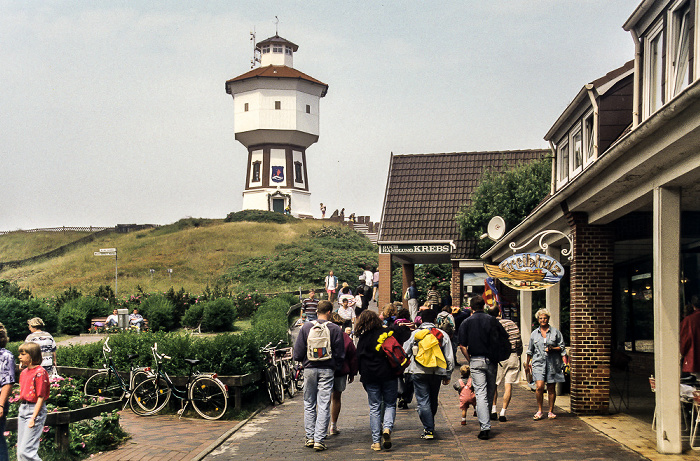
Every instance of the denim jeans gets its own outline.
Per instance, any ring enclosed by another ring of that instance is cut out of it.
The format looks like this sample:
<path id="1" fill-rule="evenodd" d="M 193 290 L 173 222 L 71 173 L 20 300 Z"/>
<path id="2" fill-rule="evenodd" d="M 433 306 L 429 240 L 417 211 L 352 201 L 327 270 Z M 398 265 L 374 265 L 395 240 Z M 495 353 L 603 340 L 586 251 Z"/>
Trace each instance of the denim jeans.
<path id="1" fill-rule="evenodd" d="M 438 397 L 441 383 L 444 377 L 440 375 L 416 374 L 412 374 L 413 379 L 414 391 L 417 404 L 417 410 L 425 431 L 434 432 L 434 417 L 437 411 L 438 405 Z"/>
<path id="2" fill-rule="evenodd" d="M 307 440 L 312 439 L 317 443 L 323 442 L 326 436 L 330 419 L 330 403 L 334 380 L 334 370 L 330 368 L 304 368 L 304 422 L 306 437 Z"/>
<path id="3" fill-rule="evenodd" d="M 39 444 L 47 414 L 46 408 L 46 404 L 43 404 L 35 420 L 35 425 L 31 428 L 27 427 L 29 420 L 34 412 L 35 404 L 31 403 L 21 404 L 19 409 L 17 429 L 17 457 L 18 461 L 42 461 L 38 454 Z"/>
<path id="4" fill-rule="evenodd" d="M 396 378 L 378 383 L 362 383 L 368 395 L 370 422 L 373 443 L 379 443 L 381 439 L 381 435 L 382 429 L 386 429 L 393 430 L 395 417 L 398 391 L 398 382 Z M 383 403 L 384 410 L 383 421 L 381 414 L 381 407 Z"/>
<path id="5" fill-rule="evenodd" d="M 403 399 L 403 400 L 407 405 L 413 400 L 414 389 L 412 377 L 413 375 L 409 373 L 404 373 L 399 379 L 398 387 L 399 389 L 399 398 Z"/>
<path id="6" fill-rule="evenodd" d="M 6 422 L 6 413 L 8 409 L 7 404 L 4 408 L 3 416 L 0 420 L 0 461 L 9 461 L 9 457 L 8 453 L 6 440 L 4 435 Z"/>
<path id="7" fill-rule="evenodd" d="M 481 356 L 470 358 L 470 363 L 472 382 L 476 398 L 476 407 L 477 415 L 480 425 L 480 430 L 485 431 L 491 429 L 490 418 L 490 414 L 496 387 L 497 364 L 491 362 L 488 358 Z"/>

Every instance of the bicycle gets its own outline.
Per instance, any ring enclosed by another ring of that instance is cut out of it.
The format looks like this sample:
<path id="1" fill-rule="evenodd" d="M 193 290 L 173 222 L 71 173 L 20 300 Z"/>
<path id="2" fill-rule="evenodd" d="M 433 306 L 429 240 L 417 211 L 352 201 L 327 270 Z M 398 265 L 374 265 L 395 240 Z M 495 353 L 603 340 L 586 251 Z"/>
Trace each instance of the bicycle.
<path id="1" fill-rule="evenodd" d="M 152 374 L 149 367 L 135 367 L 130 363 L 139 356 L 136 354 L 131 354 L 127 357 L 130 367 L 128 384 L 122 377 L 116 368 L 111 354 L 112 350 L 108 345 L 110 337 L 105 340 L 102 349 L 104 360 L 103 368 L 89 378 L 86 382 L 84 388 L 85 395 L 93 397 L 115 399 L 129 398 L 133 389 L 139 384 L 149 378 Z M 126 408 L 127 401 L 124 405 Z"/>
<path id="2" fill-rule="evenodd" d="M 266 363 L 265 378 L 269 397 L 273 404 L 278 403 L 280 404 L 284 402 L 284 391 L 286 390 L 291 399 L 295 395 L 298 388 L 298 374 L 292 365 L 293 355 L 293 351 L 292 347 L 279 347 L 285 344 L 282 339 L 273 347 L 271 342 L 259 350 L 264 354 Z"/>
<path id="3" fill-rule="evenodd" d="M 190 366 L 187 382 L 184 390 L 177 389 L 168 375 L 163 369 L 162 365 L 164 360 L 171 360 L 171 357 L 164 354 L 158 354 L 156 342 L 151 349 L 156 363 L 154 376 L 140 383 L 134 390 L 129 400 L 132 411 L 138 415 L 143 416 L 153 415 L 166 406 L 172 395 L 183 402 L 178 414 L 181 418 L 190 402 L 199 415 L 206 419 L 213 420 L 221 418 L 227 410 L 228 400 L 228 388 L 218 378 L 216 373 L 203 373 L 192 370 L 201 361 L 196 359 L 184 359 Z"/>

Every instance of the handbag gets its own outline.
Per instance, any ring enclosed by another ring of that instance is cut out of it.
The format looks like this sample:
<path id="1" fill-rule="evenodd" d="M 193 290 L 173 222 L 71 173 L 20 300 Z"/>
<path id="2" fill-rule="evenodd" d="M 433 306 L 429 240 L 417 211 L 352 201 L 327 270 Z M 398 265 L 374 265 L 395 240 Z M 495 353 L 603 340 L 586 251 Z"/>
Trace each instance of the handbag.
<path id="1" fill-rule="evenodd" d="M 533 375 L 532 372 L 532 367 L 530 366 L 526 366 L 524 367 L 525 373 L 525 375 L 527 383 L 533 383 L 534 381 Z"/>

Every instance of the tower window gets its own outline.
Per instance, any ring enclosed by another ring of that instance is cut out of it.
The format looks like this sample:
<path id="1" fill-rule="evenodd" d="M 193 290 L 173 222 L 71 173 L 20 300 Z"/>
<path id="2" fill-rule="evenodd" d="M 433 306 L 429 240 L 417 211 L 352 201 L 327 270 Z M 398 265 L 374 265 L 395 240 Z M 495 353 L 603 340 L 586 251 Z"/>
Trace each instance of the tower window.
<path id="1" fill-rule="evenodd" d="M 309 114 L 311 113 L 311 110 L 310 105 L 307 104 L 306 107 L 306 113 Z"/>
<path id="2" fill-rule="evenodd" d="M 250 182 L 260 182 L 260 178 L 261 162 L 257 161 L 253 163 L 252 177 L 252 181 Z"/>
<path id="3" fill-rule="evenodd" d="M 295 177 L 295 182 L 299 183 L 303 183 L 303 177 L 302 166 L 301 162 L 297 161 L 295 163 L 294 161 Z"/>
<path id="4" fill-rule="evenodd" d="M 244 111 L 247 112 L 249 111 L 249 103 L 245 103 L 244 106 Z"/>
<path id="5" fill-rule="evenodd" d="M 264 46 L 263 45 L 262 52 L 264 54 L 266 54 L 270 52 L 270 46 L 268 45 Z"/>
<path id="6" fill-rule="evenodd" d="M 283 53 L 283 49 L 281 45 L 273 45 L 273 53 Z"/>
<path id="7" fill-rule="evenodd" d="M 275 110 L 281 110 L 281 101 L 275 101 Z"/>
<path id="8" fill-rule="evenodd" d="M 285 46 L 285 54 L 292 56 L 290 55 L 292 55 L 292 51 L 291 47 L 287 46 Z"/>

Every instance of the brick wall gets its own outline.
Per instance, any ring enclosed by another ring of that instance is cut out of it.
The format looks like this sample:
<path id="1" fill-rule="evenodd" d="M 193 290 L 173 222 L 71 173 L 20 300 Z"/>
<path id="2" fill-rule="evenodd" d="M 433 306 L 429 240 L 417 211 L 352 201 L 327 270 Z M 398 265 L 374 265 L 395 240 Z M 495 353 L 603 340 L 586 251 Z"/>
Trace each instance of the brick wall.
<path id="1" fill-rule="evenodd" d="M 378 305 L 381 306 L 391 302 L 391 292 L 392 288 L 391 283 L 391 254 L 379 254 L 378 257 L 379 284 Z"/>
<path id="2" fill-rule="evenodd" d="M 571 267 L 571 302 L 570 306 L 571 340 L 570 350 L 571 364 L 571 407 L 573 412 L 579 414 L 607 414 L 609 402 L 610 372 L 610 356 L 612 317 L 614 236 L 612 230 L 608 227 L 587 225 L 587 215 L 580 213 L 570 213 L 568 217 L 574 236 L 574 257 Z"/>
<path id="3" fill-rule="evenodd" d="M 461 274 L 459 266 L 459 262 L 453 260 L 452 265 L 451 284 L 451 288 L 452 306 L 460 306 L 462 293 L 461 292 Z"/>

